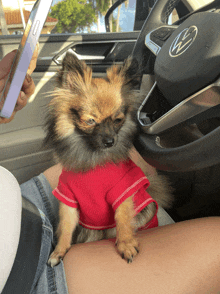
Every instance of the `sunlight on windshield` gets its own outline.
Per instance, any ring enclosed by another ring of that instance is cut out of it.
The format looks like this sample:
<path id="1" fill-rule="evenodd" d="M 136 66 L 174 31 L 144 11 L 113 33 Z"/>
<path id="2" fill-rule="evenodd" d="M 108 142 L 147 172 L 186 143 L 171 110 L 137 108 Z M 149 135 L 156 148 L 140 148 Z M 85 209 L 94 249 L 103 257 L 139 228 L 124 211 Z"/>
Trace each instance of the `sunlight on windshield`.
<path id="1" fill-rule="evenodd" d="M 108 10 L 116 1 L 112 0 L 99 2 L 91 0 L 78 2 L 71 2 L 71 5 L 68 4 L 69 1 L 55 0 L 52 3 L 51 11 L 49 16 L 55 19 L 60 20 L 56 27 L 53 31 L 53 33 L 101 33 L 106 32 L 105 26 L 104 17 Z M 133 31 L 135 16 L 136 0 L 127 0 L 116 8 L 113 13 L 113 16 L 110 20 L 111 24 L 112 32 L 124 32 Z"/>

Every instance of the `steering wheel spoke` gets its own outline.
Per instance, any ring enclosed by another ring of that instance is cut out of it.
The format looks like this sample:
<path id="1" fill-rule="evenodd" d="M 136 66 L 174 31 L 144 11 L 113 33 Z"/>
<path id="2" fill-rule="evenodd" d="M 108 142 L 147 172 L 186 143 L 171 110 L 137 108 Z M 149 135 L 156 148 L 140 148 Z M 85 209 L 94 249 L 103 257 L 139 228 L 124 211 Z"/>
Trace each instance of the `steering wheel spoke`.
<path id="1" fill-rule="evenodd" d="M 140 65 L 143 66 L 143 55 L 145 60 L 149 58 L 150 54 L 151 50 L 156 56 L 159 52 L 159 50 L 161 46 L 157 44 L 159 42 L 157 41 L 152 41 L 151 38 L 146 41 L 150 41 L 147 46 L 150 50 L 150 51 L 146 52 L 146 44 L 145 46 L 146 37 L 153 32 L 161 27 L 167 27 L 168 25 L 168 19 L 173 10 L 176 6 L 180 0 L 157 0 L 159 1 L 155 1 L 155 3 L 150 12 L 143 26 L 135 46 L 134 47 L 132 54 L 132 56 L 136 58 Z"/>
<path id="2" fill-rule="evenodd" d="M 157 56 L 163 45 L 166 41 L 176 29 L 179 26 L 173 25 L 164 25 L 152 31 L 146 35 L 145 40 L 145 44 L 148 49 L 156 56 Z"/>
<path id="3" fill-rule="evenodd" d="M 216 82 L 206 87 L 178 104 L 166 113 L 152 123 L 145 109 L 145 105 L 149 100 L 152 94 L 154 96 L 154 90 L 156 87 L 156 81 L 149 93 L 146 97 L 138 111 L 138 120 L 141 126 L 143 131 L 148 134 L 153 135 L 159 134 L 179 124 L 184 122 L 197 115 L 202 113 L 207 110 L 220 104 L 220 78 Z"/>

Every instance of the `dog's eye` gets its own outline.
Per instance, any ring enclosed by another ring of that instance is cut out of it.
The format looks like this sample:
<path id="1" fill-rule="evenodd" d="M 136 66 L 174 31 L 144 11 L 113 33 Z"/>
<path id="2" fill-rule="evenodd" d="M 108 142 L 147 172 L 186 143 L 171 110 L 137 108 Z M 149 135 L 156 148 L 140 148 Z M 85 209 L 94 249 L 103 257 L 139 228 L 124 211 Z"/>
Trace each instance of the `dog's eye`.
<path id="1" fill-rule="evenodd" d="M 75 116 L 79 117 L 79 114 L 77 110 L 73 108 L 70 108 L 70 113 Z"/>
<path id="2" fill-rule="evenodd" d="M 117 124 L 121 123 L 122 122 L 122 118 L 118 118 L 116 119 L 115 119 L 114 123 Z"/>
<path id="3" fill-rule="evenodd" d="M 84 122 L 87 122 L 85 123 L 91 126 L 93 126 L 97 123 L 96 122 L 94 119 L 90 119 Z"/>

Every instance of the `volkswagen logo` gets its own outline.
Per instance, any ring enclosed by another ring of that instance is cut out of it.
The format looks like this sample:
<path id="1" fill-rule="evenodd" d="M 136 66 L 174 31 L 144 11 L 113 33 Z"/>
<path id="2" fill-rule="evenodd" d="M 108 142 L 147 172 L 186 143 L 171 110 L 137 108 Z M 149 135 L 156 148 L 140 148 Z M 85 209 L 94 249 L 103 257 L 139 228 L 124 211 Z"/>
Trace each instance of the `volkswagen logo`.
<path id="1" fill-rule="evenodd" d="M 176 57 L 180 55 L 186 51 L 192 44 L 196 38 L 198 32 L 198 28 L 196 26 L 192 26 L 190 27 L 185 29 L 176 37 L 172 43 L 169 51 L 169 55 L 172 57 Z"/>

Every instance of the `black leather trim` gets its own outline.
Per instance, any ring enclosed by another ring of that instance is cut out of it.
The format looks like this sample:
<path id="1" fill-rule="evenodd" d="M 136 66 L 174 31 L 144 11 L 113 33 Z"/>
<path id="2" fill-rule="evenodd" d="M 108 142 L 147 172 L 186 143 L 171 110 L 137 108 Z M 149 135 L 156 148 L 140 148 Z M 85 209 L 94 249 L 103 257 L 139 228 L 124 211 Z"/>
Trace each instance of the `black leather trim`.
<path id="1" fill-rule="evenodd" d="M 35 276 L 38 264 L 41 246 L 42 230 L 42 220 L 38 210 L 35 205 L 28 200 L 23 197 L 22 200 L 22 212 L 21 231 L 19 243 L 17 252 L 13 266 L 11 272 L 4 288 L 2 294 L 28 294 L 30 293 Z"/>

